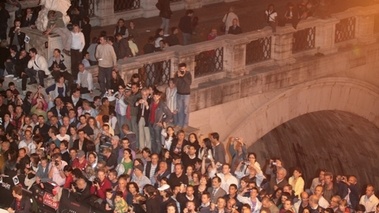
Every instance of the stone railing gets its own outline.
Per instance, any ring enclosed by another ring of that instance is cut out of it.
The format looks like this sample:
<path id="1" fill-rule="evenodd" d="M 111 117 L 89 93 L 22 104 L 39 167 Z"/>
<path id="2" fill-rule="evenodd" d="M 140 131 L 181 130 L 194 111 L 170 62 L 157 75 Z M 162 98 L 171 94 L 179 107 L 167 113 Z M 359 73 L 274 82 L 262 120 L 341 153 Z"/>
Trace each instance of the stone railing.
<path id="1" fill-rule="evenodd" d="M 119 69 L 127 82 L 133 73 L 140 73 L 147 83 L 162 85 L 167 83 L 168 77 L 172 77 L 177 69 L 177 65 L 182 62 L 186 63 L 193 77 L 192 89 L 199 88 L 226 78 L 236 78 L 257 71 L 274 66 L 281 66 L 295 63 L 297 58 L 305 56 L 324 55 L 337 52 L 339 48 L 347 47 L 357 43 L 372 43 L 376 41 L 378 30 L 378 17 L 379 5 L 374 6 L 353 8 L 341 13 L 335 14 L 329 19 L 320 19 L 310 18 L 299 23 L 296 30 L 291 26 L 279 27 L 274 35 L 268 26 L 260 31 L 249 32 L 238 35 L 223 35 L 211 41 L 207 41 L 186 46 L 176 46 L 170 47 L 161 52 L 144 55 L 119 61 Z M 162 76 L 155 77 L 151 74 L 157 69 Z"/>

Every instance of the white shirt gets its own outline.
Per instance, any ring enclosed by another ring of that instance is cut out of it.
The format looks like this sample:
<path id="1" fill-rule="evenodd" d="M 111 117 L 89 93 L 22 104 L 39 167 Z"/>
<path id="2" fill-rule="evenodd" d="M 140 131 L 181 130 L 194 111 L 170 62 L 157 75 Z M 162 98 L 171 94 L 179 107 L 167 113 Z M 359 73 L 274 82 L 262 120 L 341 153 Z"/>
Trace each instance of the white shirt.
<path id="1" fill-rule="evenodd" d="M 365 212 L 375 212 L 376 208 L 376 206 L 379 202 L 379 199 L 374 195 L 370 196 L 369 198 L 365 195 L 363 195 L 360 199 L 359 205 L 360 204 L 364 205 L 366 210 Z"/>
<path id="2" fill-rule="evenodd" d="M 67 134 L 66 134 L 63 136 L 62 136 L 59 134 L 57 135 L 56 136 L 59 141 L 61 141 L 65 140 L 70 141 L 70 136 Z"/>
<path id="3" fill-rule="evenodd" d="M 244 204 L 248 204 L 252 207 L 253 207 L 251 198 L 249 197 L 244 197 L 240 195 L 238 195 L 237 198 L 240 202 Z M 262 206 L 262 204 L 258 199 L 257 197 L 255 200 L 256 201 L 254 209 L 251 209 L 252 213 L 259 213 Z"/>
<path id="4" fill-rule="evenodd" d="M 325 209 L 329 207 L 329 203 L 322 195 L 319 200 L 318 205 Z"/>
<path id="5" fill-rule="evenodd" d="M 85 43 L 84 34 L 81 32 L 77 33 L 71 32 L 72 36 L 72 38 L 71 49 L 78 50 L 79 50 L 81 53 L 83 49 L 85 45 Z"/>
<path id="6" fill-rule="evenodd" d="M 218 173 L 217 176 L 220 177 L 221 181 L 221 186 L 219 186 L 227 192 L 229 191 L 229 186 L 232 184 L 236 184 L 238 188 L 238 179 L 234 176 L 231 174 L 228 175 L 226 179 L 226 176 L 222 173 Z"/>
<path id="7" fill-rule="evenodd" d="M 86 70 L 82 71 L 84 72 L 78 72 L 78 74 L 77 85 L 78 83 L 81 87 L 86 88 L 90 91 L 94 90 L 93 89 L 93 78 L 92 73 L 91 73 Z"/>
<path id="8" fill-rule="evenodd" d="M 30 143 L 28 143 L 24 140 L 23 140 L 19 143 L 18 147 L 19 149 L 21 148 L 25 148 L 23 147 L 27 148 L 28 152 L 28 154 L 32 154 L 36 152 L 36 146 L 33 142 L 32 140 Z"/>
<path id="9" fill-rule="evenodd" d="M 61 177 L 60 172 L 55 166 L 52 165 L 55 163 L 50 163 L 50 165 L 49 172 L 51 168 L 52 170 L 53 168 L 53 172 L 52 181 L 54 181 L 57 185 L 62 186 L 66 183 L 65 182 L 66 178 L 65 177 L 63 178 Z M 61 162 L 62 162 L 61 168 L 63 169 L 67 164 L 66 162 L 62 160 Z"/>

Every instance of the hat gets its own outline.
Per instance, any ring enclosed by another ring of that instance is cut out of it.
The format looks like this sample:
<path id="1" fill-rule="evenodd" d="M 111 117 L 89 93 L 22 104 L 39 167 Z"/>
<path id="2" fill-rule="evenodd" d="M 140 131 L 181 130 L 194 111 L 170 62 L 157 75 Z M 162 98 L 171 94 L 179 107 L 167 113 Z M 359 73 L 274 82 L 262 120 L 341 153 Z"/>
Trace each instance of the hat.
<path id="1" fill-rule="evenodd" d="M 80 158 L 84 156 L 85 156 L 85 154 L 83 150 L 79 150 L 77 153 L 77 157 Z"/>
<path id="2" fill-rule="evenodd" d="M 141 165 L 137 165 L 133 167 L 135 168 L 133 169 L 137 169 L 141 171 L 142 173 L 144 169 L 145 168 Z"/>
<path id="3" fill-rule="evenodd" d="M 157 189 L 160 191 L 164 191 L 170 188 L 171 187 L 167 184 L 163 184 L 162 186 Z"/>

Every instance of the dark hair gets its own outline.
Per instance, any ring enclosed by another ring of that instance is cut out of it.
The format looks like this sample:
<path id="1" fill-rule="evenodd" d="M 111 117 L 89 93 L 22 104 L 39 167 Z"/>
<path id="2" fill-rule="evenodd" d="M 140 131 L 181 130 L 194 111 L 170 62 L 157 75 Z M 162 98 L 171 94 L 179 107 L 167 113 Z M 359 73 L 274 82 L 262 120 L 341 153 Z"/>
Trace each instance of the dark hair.
<path id="1" fill-rule="evenodd" d="M 35 54 L 37 54 L 38 53 L 36 49 L 37 48 L 31 48 L 30 47 L 29 52 L 31 52 Z"/>
<path id="2" fill-rule="evenodd" d="M 212 180 L 217 179 L 217 180 L 220 184 L 222 180 L 221 179 L 219 176 L 216 176 L 212 178 Z"/>
<path id="3" fill-rule="evenodd" d="M 187 15 L 195 13 L 194 12 L 194 11 L 190 9 L 185 11 L 187 12 L 185 14 Z"/>
<path id="4" fill-rule="evenodd" d="M 216 132 L 212 132 L 214 133 L 210 133 L 210 134 L 214 139 L 219 140 L 219 134 Z"/>
<path id="5" fill-rule="evenodd" d="M 187 67 L 186 63 L 179 63 L 178 67 L 180 68 L 181 67 Z"/>

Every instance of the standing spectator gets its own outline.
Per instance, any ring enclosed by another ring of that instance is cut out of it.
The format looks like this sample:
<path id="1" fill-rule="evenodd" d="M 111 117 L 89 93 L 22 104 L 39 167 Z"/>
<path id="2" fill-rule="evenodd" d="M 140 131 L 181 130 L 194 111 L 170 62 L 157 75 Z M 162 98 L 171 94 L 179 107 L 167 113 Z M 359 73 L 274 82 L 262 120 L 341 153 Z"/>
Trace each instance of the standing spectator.
<path id="1" fill-rule="evenodd" d="M 8 26 L 8 20 L 10 17 L 9 13 L 5 8 L 5 4 L 2 2 L 0 2 L 0 40 L 6 40 L 7 38 L 7 34 L 6 34 Z"/>
<path id="2" fill-rule="evenodd" d="M 30 79 L 30 83 L 28 84 L 33 84 L 37 83 L 36 78 L 38 74 L 38 76 L 40 85 L 44 88 L 44 80 L 45 76 L 50 76 L 50 72 L 48 69 L 48 65 L 46 59 L 42 56 L 38 54 L 36 49 L 32 47 L 29 51 L 30 60 L 29 60 L 27 68 L 25 71 L 22 76 L 22 90 L 26 90 L 26 83 L 28 76 Z"/>
<path id="3" fill-rule="evenodd" d="M 240 34 L 242 33 L 242 29 L 241 28 L 238 24 L 238 19 L 233 19 L 232 26 L 229 27 L 228 34 L 233 34 L 235 35 Z"/>
<path id="4" fill-rule="evenodd" d="M 368 184 L 366 188 L 366 192 L 365 193 L 360 199 L 359 204 L 363 205 L 364 206 L 366 210 L 365 213 L 371 212 L 375 212 L 376 208 L 376 207 L 379 203 L 379 199 L 375 196 L 374 191 L 375 193 L 374 186 L 370 184 Z"/>
<path id="5" fill-rule="evenodd" d="M 194 11 L 192 10 L 187 10 L 185 14 L 185 16 L 181 17 L 180 21 L 179 22 L 179 28 L 182 32 L 183 38 L 183 45 L 187 45 L 191 43 L 192 31 L 193 33 L 192 24 L 192 17 L 194 13 Z"/>
<path id="6" fill-rule="evenodd" d="M 302 172 L 300 168 L 296 166 L 293 172 L 293 176 L 290 177 L 288 181 L 289 183 L 292 187 L 294 191 L 294 195 L 299 198 L 301 194 L 304 190 L 304 179 L 300 176 L 302 176 Z"/>
<path id="7" fill-rule="evenodd" d="M 277 18 L 277 12 L 275 11 L 274 4 L 269 4 L 267 9 L 265 11 L 266 21 L 269 26 L 271 26 L 273 34 L 274 33 L 276 32 Z"/>
<path id="8" fill-rule="evenodd" d="M 73 77 L 76 79 L 79 71 L 78 68 L 79 67 L 79 63 L 81 63 L 82 57 L 82 52 L 85 45 L 85 42 L 84 35 L 81 31 L 79 26 L 76 24 L 74 24 L 73 27 L 73 31 L 71 32 L 72 36 L 71 49 L 71 72 Z"/>
<path id="9" fill-rule="evenodd" d="M 91 65 L 91 66 L 96 65 L 98 64 L 97 60 L 95 56 L 96 51 L 98 44 L 98 39 L 99 38 L 95 37 L 91 39 L 93 40 L 92 41 L 87 50 L 87 51 L 89 54 L 89 61 Z"/>
<path id="10" fill-rule="evenodd" d="M 13 67 L 13 64 L 11 59 L 9 59 L 10 55 L 10 50 L 6 47 L 8 46 L 7 41 L 8 40 L 2 40 L 0 44 L 0 76 L 4 76 L 5 67 L 5 63 L 11 63 Z M 17 54 L 13 55 L 16 56 L 16 55 Z"/>
<path id="11" fill-rule="evenodd" d="M 14 26 L 10 28 L 9 32 L 10 44 L 11 45 L 13 45 L 17 46 L 17 50 L 24 49 L 25 47 L 25 33 L 21 32 L 21 21 L 19 20 L 15 20 L 14 22 Z"/>
<path id="12" fill-rule="evenodd" d="M 159 15 L 162 19 L 162 23 L 160 28 L 162 28 L 164 32 L 164 36 L 168 36 L 169 34 L 169 30 L 170 20 L 172 13 L 170 6 L 170 0 L 158 0 L 156 6 L 159 11 Z"/>
<path id="13" fill-rule="evenodd" d="M 216 165 L 221 166 L 221 165 L 226 163 L 225 157 L 226 155 L 225 148 L 223 144 L 219 141 L 219 134 L 216 132 L 214 132 L 210 134 L 210 138 L 213 148 L 213 153 L 212 153 L 214 157 L 214 162 L 215 160 Z"/>
<path id="14" fill-rule="evenodd" d="M 175 126 L 177 122 L 177 88 L 174 82 L 174 79 L 170 78 L 168 82 L 168 86 L 166 89 L 166 103 L 168 107 L 173 115 L 173 120 L 172 122 Z M 169 149 L 168 147 L 167 149 Z"/>
<path id="15" fill-rule="evenodd" d="M 110 89 L 111 84 L 112 72 L 112 68 L 116 69 L 117 67 L 117 60 L 116 55 L 114 49 L 111 45 L 107 43 L 105 36 L 101 36 L 100 39 L 100 45 L 97 46 L 96 54 L 95 54 L 97 59 L 99 63 L 99 77 L 98 75 L 102 95 L 104 95 L 107 90 Z"/>
<path id="16" fill-rule="evenodd" d="M 283 21 L 283 25 L 285 25 L 287 23 L 291 23 L 294 29 L 296 29 L 299 21 L 299 14 L 295 7 L 294 7 L 293 3 L 288 3 L 286 12 L 285 12 Z"/>
<path id="17" fill-rule="evenodd" d="M 171 111 L 163 101 L 161 101 L 162 92 L 158 91 L 155 91 L 153 95 L 153 100 L 151 104 L 150 103 L 149 125 L 151 137 L 151 142 L 152 152 L 155 153 L 160 153 L 162 147 L 161 134 L 164 123 L 170 122 L 172 118 L 172 114 Z"/>
<path id="18" fill-rule="evenodd" d="M 141 92 L 141 96 L 135 103 L 136 108 L 137 107 L 138 111 L 137 115 L 137 119 L 139 134 L 139 139 L 140 149 L 142 149 L 146 147 L 150 149 L 151 149 L 151 137 L 149 127 L 149 123 L 150 103 L 151 99 L 148 98 L 148 91 L 145 87 Z"/>
<path id="19" fill-rule="evenodd" d="M 88 17 L 84 17 L 83 19 L 82 30 L 83 36 L 84 34 L 85 45 L 82 52 L 87 52 L 87 50 L 91 42 L 90 36 L 92 28 L 91 24 L 90 23 L 90 19 Z"/>
<path id="20" fill-rule="evenodd" d="M 182 128 L 187 127 L 189 122 L 189 112 L 190 92 L 190 88 L 192 81 L 192 77 L 191 73 L 187 70 L 187 65 L 184 63 L 180 63 L 179 65 L 179 69 L 176 73 L 175 76 L 175 83 L 177 87 L 177 101 L 178 117 L 178 121 L 177 125 Z"/>
<path id="21" fill-rule="evenodd" d="M 128 44 L 129 44 L 127 39 L 122 37 L 124 36 L 120 33 L 116 33 L 115 38 L 116 38 L 114 43 L 113 44 L 114 49 L 117 57 L 117 60 L 124 59 L 131 56 L 132 55 Z"/>
<path id="22" fill-rule="evenodd" d="M 35 28 L 35 22 L 37 18 L 37 14 L 36 16 L 34 12 L 33 14 L 33 10 L 32 8 L 28 8 L 26 9 L 26 13 L 23 17 L 21 21 L 21 27 L 26 27 Z"/>
<path id="23" fill-rule="evenodd" d="M 225 34 L 229 34 L 228 33 L 229 28 L 233 25 L 233 20 L 236 19 L 237 19 L 237 24 L 239 27 L 239 21 L 238 17 L 234 12 L 235 8 L 233 6 L 229 8 L 229 12 L 225 14 L 222 20 L 225 25 Z"/>

